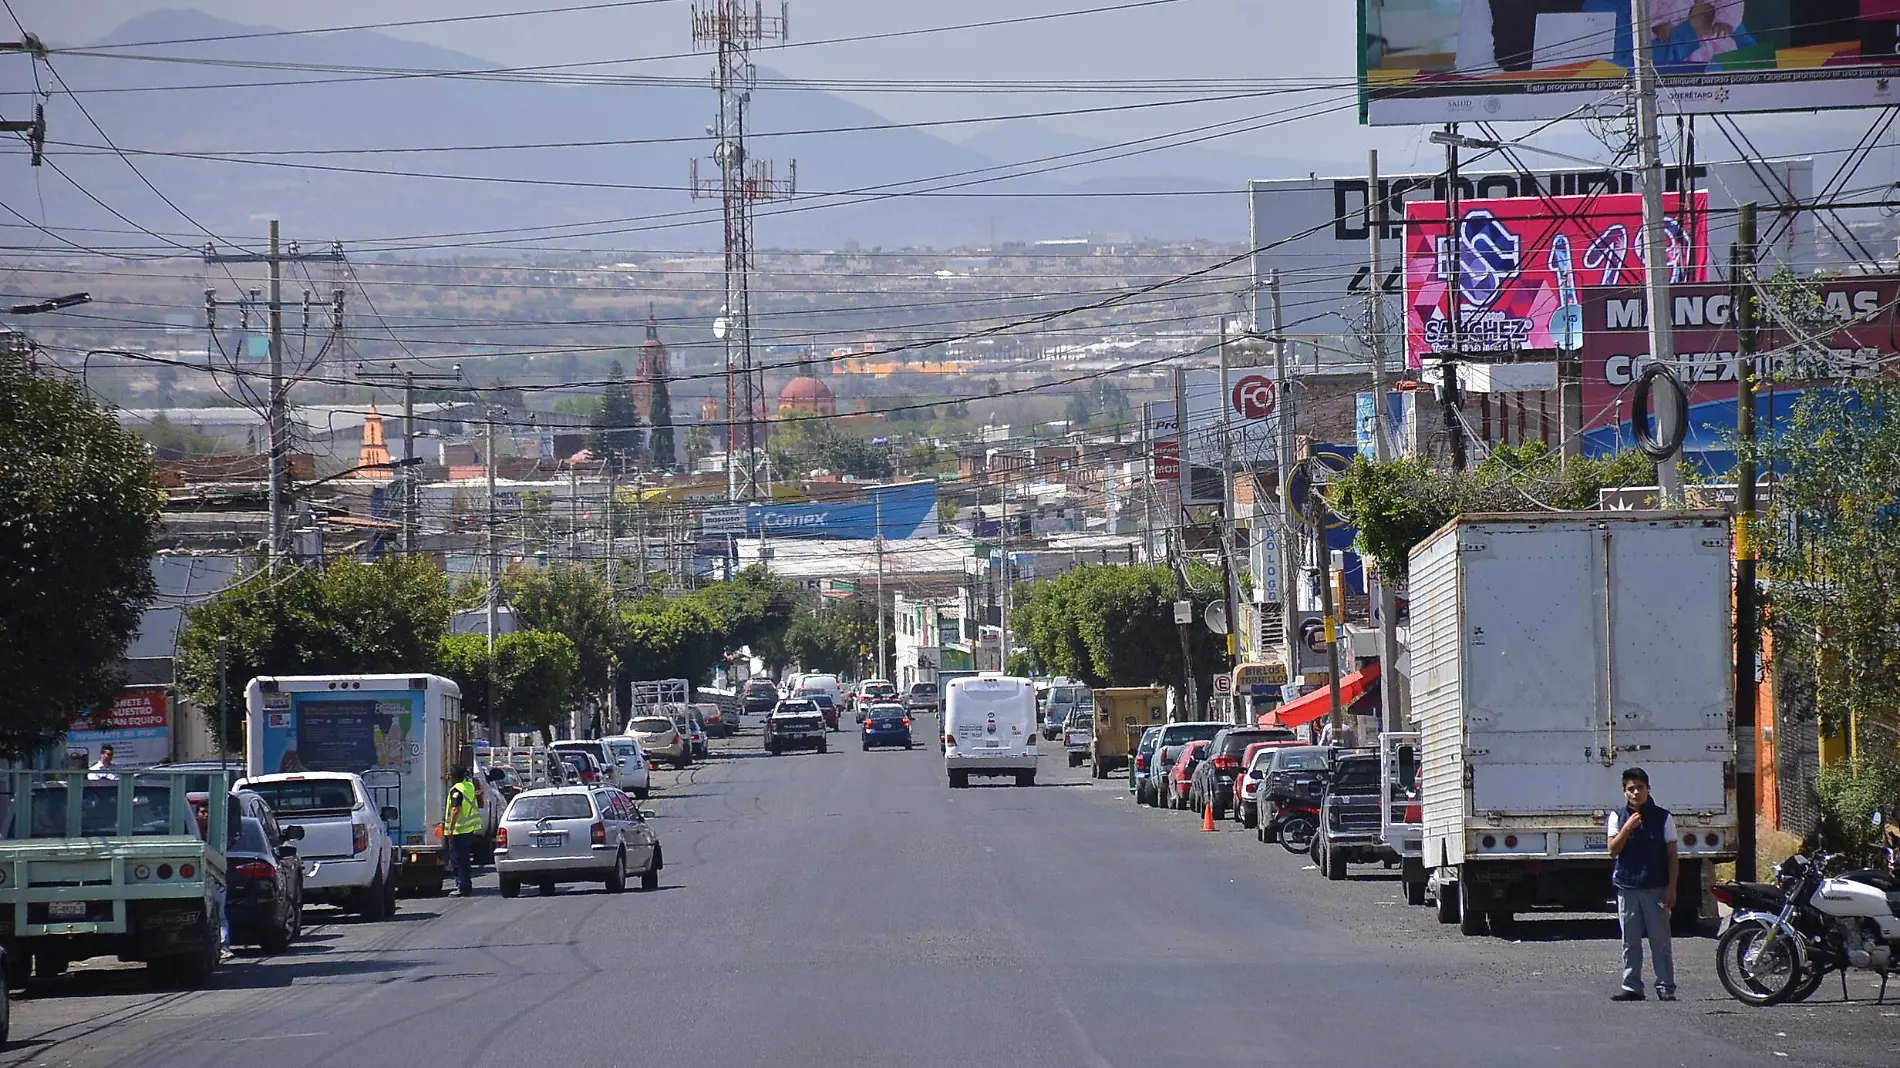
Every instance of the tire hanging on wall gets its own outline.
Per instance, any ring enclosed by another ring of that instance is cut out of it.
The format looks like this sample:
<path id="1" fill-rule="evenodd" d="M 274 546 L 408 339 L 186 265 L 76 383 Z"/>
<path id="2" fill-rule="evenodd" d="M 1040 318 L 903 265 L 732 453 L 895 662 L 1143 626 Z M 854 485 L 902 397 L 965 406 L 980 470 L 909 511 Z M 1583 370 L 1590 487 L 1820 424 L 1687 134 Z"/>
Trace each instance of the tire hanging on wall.
<path id="1" fill-rule="evenodd" d="M 1685 388 L 1669 369 L 1658 363 L 1645 365 L 1635 382 L 1632 400 L 1632 428 L 1639 446 L 1645 455 L 1658 462 L 1667 460 L 1679 451 L 1686 435 L 1689 405 Z M 1650 427 L 1652 393 L 1659 379 L 1667 382 L 1675 417 L 1667 440 L 1659 439 Z"/>

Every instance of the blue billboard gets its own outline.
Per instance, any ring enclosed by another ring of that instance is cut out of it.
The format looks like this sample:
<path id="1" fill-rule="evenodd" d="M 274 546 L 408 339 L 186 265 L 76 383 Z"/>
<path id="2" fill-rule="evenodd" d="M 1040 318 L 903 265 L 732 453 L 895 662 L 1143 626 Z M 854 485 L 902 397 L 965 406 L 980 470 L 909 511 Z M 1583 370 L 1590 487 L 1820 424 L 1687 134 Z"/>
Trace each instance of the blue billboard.
<path id="1" fill-rule="evenodd" d="M 872 540 L 880 535 L 892 541 L 936 534 L 938 489 L 934 479 L 887 486 L 865 487 L 855 496 L 842 500 L 788 504 L 753 504 L 746 507 L 746 536 L 751 537 Z"/>

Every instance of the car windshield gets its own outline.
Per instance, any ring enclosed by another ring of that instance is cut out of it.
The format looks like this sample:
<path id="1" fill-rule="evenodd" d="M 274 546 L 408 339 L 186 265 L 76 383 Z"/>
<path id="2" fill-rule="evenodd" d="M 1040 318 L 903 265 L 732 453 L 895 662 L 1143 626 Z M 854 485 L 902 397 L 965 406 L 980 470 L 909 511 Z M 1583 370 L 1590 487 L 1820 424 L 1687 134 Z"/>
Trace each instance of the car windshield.
<path id="1" fill-rule="evenodd" d="M 246 783 L 246 788 L 259 794 L 280 817 L 307 815 L 348 813 L 355 808 L 356 799 L 352 784 L 346 780 L 319 780 L 303 779 Z"/>
<path id="2" fill-rule="evenodd" d="M 80 825 L 77 836 L 165 835 L 171 832 L 170 819 L 171 790 L 169 785 L 133 785 L 131 826 L 122 830 L 118 825 L 119 783 L 108 782 L 87 785 L 82 791 L 80 799 Z M 31 837 L 67 837 L 67 784 L 49 783 L 34 788 L 28 831 Z"/>
<path id="3" fill-rule="evenodd" d="M 638 752 L 637 744 L 630 741 L 607 742 L 607 747 L 617 759 L 622 758 L 633 758 Z"/>
<path id="4" fill-rule="evenodd" d="M 936 691 L 936 687 L 932 684 L 922 683 L 917 684 L 913 684 L 910 689 L 910 694 L 914 696 L 925 695 L 934 695 Z"/>
<path id="5" fill-rule="evenodd" d="M 511 821 L 536 821 L 544 819 L 589 819 L 594 815 L 591 804 L 585 795 L 577 793 L 525 795 L 516 798 L 511 804 L 505 818 Z"/>
<path id="6" fill-rule="evenodd" d="M 887 705 L 872 706 L 868 714 L 869 718 L 882 719 L 900 719 L 905 717 L 907 713 L 901 706 Z"/>
<path id="7" fill-rule="evenodd" d="M 1289 737 L 1289 732 L 1281 730 L 1262 730 L 1232 731 L 1223 739 L 1221 753 L 1230 756 L 1242 754 L 1248 746 L 1256 742 L 1282 740 Z"/>
<path id="8" fill-rule="evenodd" d="M 1278 753 L 1274 767 L 1275 771 L 1311 771 L 1324 770 L 1328 765 L 1328 759 L 1324 750 L 1305 750 Z"/>
<path id="9" fill-rule="evenodd" d="M 644 717 L 633 720 L 629 725 L 631 730 L 642 733 L 661 733 L 674 728 L 674 724 L 669 718 L 657 717 Z"/>
<path id="10" fill-rule="evenodd" d="M 816 711 L 816 706 L 807 701 L 784 701 L 779 704 L 774 712 L 774 717 L 780 717 L 810 714 Z"/>
<path id="11" fill-rule="evenodd" d="M 1370 789 L 1376 787 L 1378 779 L 1378 765 L 1376 761 L 1364 760 L 1354 760 L 1340 763 L 1333 778 L 1333 789 L 1337 792 L 1359 789 Z"/>
<path id="12" fill-rule="evenodd" d="M 1204 724 L 1176 725 L 1168 727 L 1165 732 L 1166 744 L 1170 746 L 1181 746 L 1192 741 L 1210 740 L 1224 728 L 1221 724 Z"/>

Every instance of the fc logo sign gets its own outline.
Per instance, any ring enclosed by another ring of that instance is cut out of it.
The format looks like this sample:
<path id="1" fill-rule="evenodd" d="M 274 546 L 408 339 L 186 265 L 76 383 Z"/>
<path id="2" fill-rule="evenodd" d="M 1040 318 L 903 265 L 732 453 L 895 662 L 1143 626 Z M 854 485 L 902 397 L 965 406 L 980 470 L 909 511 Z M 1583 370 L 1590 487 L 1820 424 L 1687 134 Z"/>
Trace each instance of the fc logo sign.
<path id="1" fill-rule="evenodd" d="M 1265 377 L 1258 375 L 1250 375 L 1241 379 L 1233 388 L 1231 399 L 1233 410 L 1245 419 L 1264 419 L 1273 412 L 1276 404 L 1276 393 L 1274 383 Z"/>

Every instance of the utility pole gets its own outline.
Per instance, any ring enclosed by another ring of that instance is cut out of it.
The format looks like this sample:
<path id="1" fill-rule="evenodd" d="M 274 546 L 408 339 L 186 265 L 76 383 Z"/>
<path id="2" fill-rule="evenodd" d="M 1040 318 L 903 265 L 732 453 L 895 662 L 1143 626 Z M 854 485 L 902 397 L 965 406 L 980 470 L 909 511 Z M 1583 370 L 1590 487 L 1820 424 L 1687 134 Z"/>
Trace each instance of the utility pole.
<path id="1" fill-rule="evenodd" d="M 1276 476 L 1280 485 L 1282 537 L 1280 541 L 1282 636 L 1288 683 L 1298 671 L 1299 659 L 1297 639 L 1292 622 L 1298 616 L 1296 571 L 1299 555 L 1296 545 L 1302 534 L 1296 510 L 1299 506 L 1292 500 L 1291 481 L 1295 408 L 1288 378 L 1280 277 L 1276 269 L 1269 276 L 1275 356 L 1276 402 L 1279 412 L 1276 457 Z"/>
<path id="2" fill-rule="evenodd" d="M 1382 240 L 1386 213 L 1385 198 L 1381 195 L 1378 151 L 1368 151 L 1368 175 L 1367 228 L 1369 236 L 1369 267 L 1370 335 L 1374 382 L 1375 457 L 1382 463 L 1393 459 L 1396 451 L 1387 422 L 1385 339 L 1386 324 L 1383 300 Z M 1380 664 L 1382 729 L 1390 732 L 1403 729 L 1400 711 L 1401 689 L 1394 665 L 1397 653 L 1397 603 L 1391 575 L 1377 574 L 1375 584 L 1379 622 L 1378 651 Z"/>
<path id="3" fill-rule="evenodd" d="M 219 681 L 218 730 L 221 772 L 228 778 L 228 755 L 232 746 L 231 732 L 232 725 L 229 712 L 227 657 L 228 649 L 228 638 L 220 633 L 217 640 L 217 660 Z"/>
<path id="4" fill-rule="evenodd" d="M 1189 452 L 1186 433 L 1187 413 L 1184 369 L 1176 367 L 1173 373 L 1173 382 L 1177 453 L 1177 499 L 1172 524 L 1173 536 L 1170 562 L 1175 575 L 1177 598 L 1182 601 L 1190 601 L 1190 590 L 1186 580 L 1185 545 L 1185 513 L 1189 482 Z M 1198 698 L 1198 687 L 1192 656 L 1191 630 L 1193 625 L 1191 618 L 1178 624 L 1185 678 L 1186 699 L 1191 718 L 1198 718 L 1201 713 Z"/>
<path id="5" fill-rule="evenodd" d="M 648 588 L 648 545 L 646 535 L 646 519 L 644 509 L 643 485 L 640 475 L 636 472 L 634 481 L 636 524 L 636 545 L 639 563 L 638 586 L 644 596 Z"/>
<path id="6" fill-rule="evenodd" d="M 498 521 L 496 499 L 496 439 L 495 420 L 500 411 L 492 406 L 486 409 L 486 444 L 485 457 L 486 497 L 485 548 L 487 560 L 487 577 L 485 602 L 488 684 L 486 688 L 487 706 L 484 717 L 490 728 L 491 741 L 499 743 L 500 732 L 494 700 L 496 684 L 495 660 L 499 599 L 499 559 L 497 537 Z"/>
<path id="7" fill-rule="evenodd" d="M 282 265 L 287 262 L 341 262 L 344 257 L 340 243 L 332 243 L 324 253 L 302 253 L 293 241 L 286 252 L 280 245 L 280 221 L 274 218 L 270 220 L 267 253 L 217 253 L 213 244 L 207 243 L 202 250 L 205 264 L 265 263 L 268 267 L 269 391 L 267 422 L 269 449 L 269 522 L 268 557 L 270 566 L 274 571 L 283 556 L 288 493 L 287 474 L 287 385 L 283 379 L 284 344 L 282 308 Z M 217 303 L 207 296 L 208 310 Z"/>
<path id="8" fill-rule="evenodd" d="M 1314 476 L 1319 468 L 1317 445 L 1309 445 L 1307 451 L 1309 465 L 1306 508 L 1307 520 L 1311 530 L 1315 532 L 1315 553 L 1320 588 L 1323 632 L 1327 648 L 1329 700 L 1329 721 L 1337 745 L 1344 726 L 1339 687 L 1340 676 L 1337 641 L 1338 633 L 1331 577 L 1330 550 L 1324 537 L 1325 507 L 1321 500 L 1318 480 Z"/>
<path id="9" fill-rule="evenodd" d="M 24 134 L 30 151 L 30 162 L 33 167 L 42 167 L 44 160 L 44 150 L 47 128 L 43 103 L 36 103 L 33 110 L 33 118 L 29 120 L 12 120 L 0 121 L 0 133 Z M 47 50 L 42 40 L 33 34 L 25 33 L 20 41 L 0 42 L 0 53 L 24 52 L 30 55 L 35 65 L 35 76 L 37 80 L 37 64 L 46 58 Z"/>
<path id="10" fill-rule="evenodd" d="M 448 384 L 462 382 L 461 366 L 456 364 L 452 373 L 418 372 L 400 369 L 392 363 L 388 372 L 369 372 L 359 365 L 356 376 L 366 381 L 385 383 L 401 382 L 403 390 L 403 423 L 404 459 L 411 464 L 402 474 L 401 549 L 405 555 L 414 555 L 415 537 L 420 522 L 418 489 L 420 481 L 419 466 L 416 461 L 416 440 L 414 406 L 416 382 Z M 337 289 L 332 296 L 340 309 L 343 291 Z"/>
<path id="11" fill-rule="evenodd" d="M 746 144 L 746 121 L 756 73 L 749 57 L 752 48 L 767 41 L 785 41 L 788 36 L 788 9 L 782 4 L 779 16 L 767 17 L 759 0 L 711 0 L 690 9 L 694 48 L 717 51 L 714 82 L 719 98 L 712 160 L 717 176 L 701 176 L 698 158 L 692 161 L 691 192 L 693 199 L 720 199 L 724 224 L 725 305 L 714 333 L 724 343 L 728 388 L 728 486 L 730 499 L 752 501 L 766 494 L 768 476 L 763 469 L 764 428 L 760 422 L 762 375 L 753 362 L 749 281 L 751 267 L 753 207 L 756 202 L 790 199 L 796 192 L 796 163 L 790 165 L 787 179 L 776 179 L 770 161 L 750 159 Z M 742 465 L 733 471 L 733 462 L 743 455 Z M 739 425 L 738 408 L 743 408 L 743 430 Z"/>
<path id="12" fill-rule="evenodd" d="M 606 549 L 610 596 L 610 605 L 616 618 L 618 614 L 620 580 L 617 544 L 617 509 L 618 467 L 610 463 L 608 467 L 608 482 L 606 508 Z"/>
<path id="13" fill-rule="evenodd" d="M 1234 549 L 1236 518 L 1231 431 L 1232 391 L 1229 368 L 1227 319 L 1224 312 L 1220 319 L 1218 364 L 1220 391 L 1218 429 L 1221 453 L 1223 498 L 1219 533 L 1223 567 L 1228 665 L 1230 671 L 1240 665 L 1241 645 L 1238 639 L 1238 581 Z M 1230 700 L 1226 715 L 1222 718 L 1231 718 L 1233 704 Z"/>
<path id="14" fill-rule="evenodd" d="M 877 637 L 876 664 L 876 677 L 883 679 L 891 678 L 886 672 L 886 638 L 884 572 L 884 544 L 881 519 L 882 511 L 882 494 L 874 496 L 874 531 L 876 558 Z"/>
<path id="15" fill-rule="evenodd" d="M 1462 355 L 1462 299 L 1460 283 L 1462 244 L 1460 200 L 1459 146 L 1456 123 L 1447 124 L 1447 232 L 1441 255 L 1448 271 L 1447 295 L 1449 343 L 1447 356 L 1441 360 L 1442 381 L 1440 395 L 1445 427 L 1449 436 L 1450 456 L 1454 472 L 1463 473 L 1467 465 L 1467 444 L 1459 408 L 1461 403 L 1458 362 Z"/>
<path id="16" fill-rule="evenodd" d="M 1674 371 L 1673 319 L 1663 197 L 1664 172 L 1660 148 L 1656 74 L 1652 41 L 1649 0 L 1631 0 L 1634 47 L 1634 71 L 1643 203 L 1644 269 L 1647 295 L 1650 353 L 1652 360 L 1667 370 Z M 1656 463 L 1664 507 L 1680 506 L 1684 497 L 1674 454 Z M 1656 406 L 1662 439 L 1667 440 L 1679 429 L 1668 425 L 1667 407 Z"/>
<path id="17" fill-rule="evenodd" d="M 1752 202 L 1741 206 L 1738 222 L 1739 244 L 1731 253 L 1737 344 L 1737 499 L 1735 615 L 1736 649 L 1734 673 L 1737 821 L 1737 878 L 1749 880 L 1756 864 L 1758 710 L 1755 665 L 1761 647 L 1756 592 L 1757 568 L 1753 531 L 1757 508 L 1755 463 L 1752 452 L 1755 442 L 1756 286 L 1757 205 Z"/>

